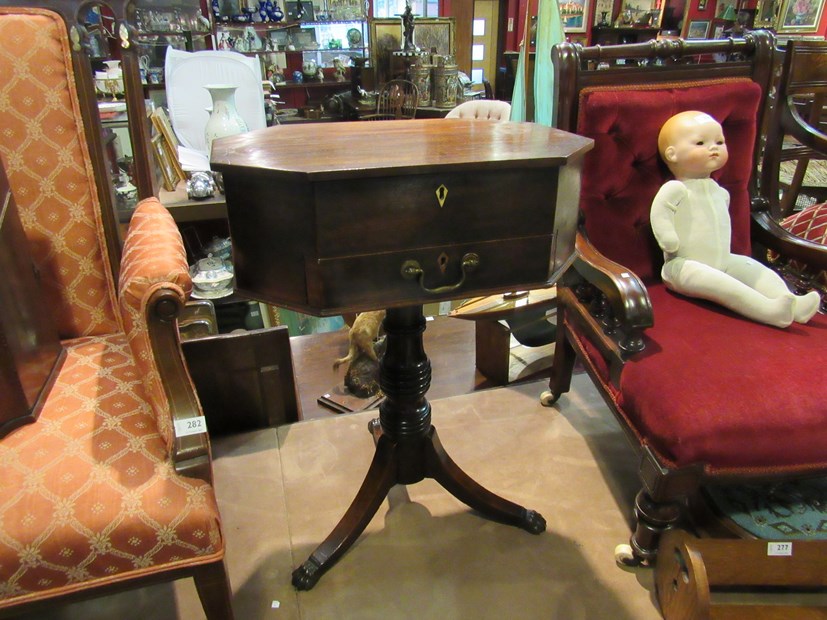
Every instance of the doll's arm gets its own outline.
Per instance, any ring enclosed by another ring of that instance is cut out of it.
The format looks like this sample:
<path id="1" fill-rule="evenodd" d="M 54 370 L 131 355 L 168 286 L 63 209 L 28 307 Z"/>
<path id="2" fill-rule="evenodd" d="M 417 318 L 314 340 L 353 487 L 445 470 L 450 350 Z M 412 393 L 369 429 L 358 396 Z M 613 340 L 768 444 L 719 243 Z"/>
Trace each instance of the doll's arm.
<path id="1" fill-rule="evenodd" d="M 664 184 L 657 193 L 653 201 L 650 212 L 650 222 L 657 241 L 663 252 L 674 253 L 679 249 L 680 241 L 675 225 L 675 214 L 679 205 L 687 195 L 686 185 L 678 181 L 672 180 Z"/>

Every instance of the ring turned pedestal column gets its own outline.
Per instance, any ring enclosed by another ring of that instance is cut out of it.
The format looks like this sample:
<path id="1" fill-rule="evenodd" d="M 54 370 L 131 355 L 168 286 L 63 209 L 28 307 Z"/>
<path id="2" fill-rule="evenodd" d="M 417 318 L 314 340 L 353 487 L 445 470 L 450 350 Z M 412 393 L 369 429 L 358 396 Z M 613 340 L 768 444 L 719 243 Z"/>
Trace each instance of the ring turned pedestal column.
<path id="1" fill-rule="evenodd" d="M 328 570 L 361 534 L 394 484 L 412 484 L 432 477 L 453 495 L 477 511 L 498 521 L 519 527 L 536 535 L 546 530 L 546 521 L 540 514 L 502 498 L 479 485 L 456 465 L 444 449 L 431 422 L 431 407 L 425 396 L 431 382 L 431 367 L 423 347 L 424 318 L 421 305 L 388 310 L 384 323 L 387 340 L 387 349 L 380 366 L 380 383 L 386 398 L 381 404 L 379 418 L 371 422 L 370 429 L 377 438 L 375 455 L 362 485 L 351 505 L 340 522 L 304 563 L 293 572 L 292 583 L 297 589 L 306 590 L 312 588 L 324 572 Z"/>

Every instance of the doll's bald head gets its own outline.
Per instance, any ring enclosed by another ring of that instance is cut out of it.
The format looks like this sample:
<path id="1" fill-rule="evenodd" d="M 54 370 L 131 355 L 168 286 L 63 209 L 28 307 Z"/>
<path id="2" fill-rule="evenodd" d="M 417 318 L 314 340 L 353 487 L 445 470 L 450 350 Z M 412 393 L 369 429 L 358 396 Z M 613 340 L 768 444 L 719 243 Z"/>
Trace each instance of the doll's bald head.
<path id="1" fill-rule="evenodd" d="M 674 115 L 665 122 L 658 135 L 658 149 L 661 156 L 676 178 L 702 178 L 707 177 L 726 163 L 728 155 L 721 125 L 711 115 L 698 111 L 686 111 Z"/>

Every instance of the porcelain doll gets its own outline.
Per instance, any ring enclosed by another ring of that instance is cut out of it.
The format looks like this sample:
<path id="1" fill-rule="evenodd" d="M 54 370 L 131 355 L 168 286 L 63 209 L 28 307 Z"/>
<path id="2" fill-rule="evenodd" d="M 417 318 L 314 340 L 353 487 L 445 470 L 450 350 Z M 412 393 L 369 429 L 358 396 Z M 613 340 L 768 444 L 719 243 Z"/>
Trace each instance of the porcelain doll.
<path id="1" fill-rule="evenodd" d="M 819 306 L 819 296 L 815 291 L 801 296 L 792 294 L 780 276 L 751 257 L 730 253 L 731 225 L 729 214 L 729 193 L 709 176 L 725 165 L 729 157 L 721 125 L 706 113 L 688 110 L 672 117 L 662 126 L 658 139 L 659 152 L 675 178 L 661 187 L 652 204 L 650 218 L 654 234 L 664 254 L 665 261 L 661 274 L 667 287 L 685 295 L 713 301 L 750 319 L 778 327 L 787 327 L 794 321 L 805 323 L 812 318 Z"/>

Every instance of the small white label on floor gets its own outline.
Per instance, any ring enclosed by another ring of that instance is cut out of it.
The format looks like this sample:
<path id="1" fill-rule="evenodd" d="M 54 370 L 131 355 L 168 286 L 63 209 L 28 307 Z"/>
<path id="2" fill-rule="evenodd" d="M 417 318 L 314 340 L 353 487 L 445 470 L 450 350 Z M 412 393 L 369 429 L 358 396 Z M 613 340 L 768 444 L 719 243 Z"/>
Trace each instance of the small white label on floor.
<path id="1" fill-rule="evenodd" d="M 199 416 L 175 421 L 175 432 L 176 436 L 181 437 L 203 433 L 207 433 L 207 428 L 205 416 Z"/>
<path id="2" fill-rule="evenodd" d="M 768 556 L 793 556 L 792 542 L 768 542 L 767 553 Z"/>

